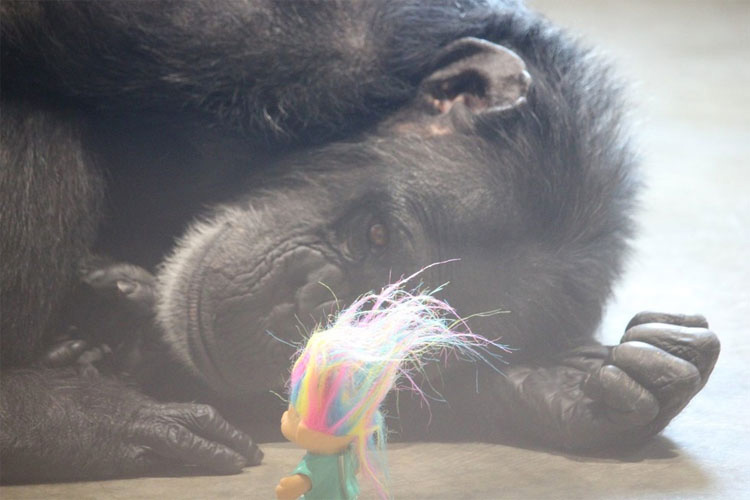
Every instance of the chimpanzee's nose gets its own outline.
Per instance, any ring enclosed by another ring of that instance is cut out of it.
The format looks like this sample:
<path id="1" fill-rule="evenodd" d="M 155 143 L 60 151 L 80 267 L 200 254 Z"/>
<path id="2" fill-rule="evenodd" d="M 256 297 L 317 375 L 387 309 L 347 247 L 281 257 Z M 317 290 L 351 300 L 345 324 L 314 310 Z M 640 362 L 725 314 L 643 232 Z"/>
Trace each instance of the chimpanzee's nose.
<path id="1" fill-rule="evenodd" d="M 326 318 L 318 316 L 325 315 L 325 311 L 320 311 L 320 306 L 327 303 L 335 302 L 337 298 L 347 297 L 348 291 L 345 273 L 336 265 L 329 263 L 325 263 L 316 269 L 312 269 L 307 275 L 307 282 L 298 289 L 295 295 L 297 313 L 302 321 L 312 319 L 318 323 Z"/>

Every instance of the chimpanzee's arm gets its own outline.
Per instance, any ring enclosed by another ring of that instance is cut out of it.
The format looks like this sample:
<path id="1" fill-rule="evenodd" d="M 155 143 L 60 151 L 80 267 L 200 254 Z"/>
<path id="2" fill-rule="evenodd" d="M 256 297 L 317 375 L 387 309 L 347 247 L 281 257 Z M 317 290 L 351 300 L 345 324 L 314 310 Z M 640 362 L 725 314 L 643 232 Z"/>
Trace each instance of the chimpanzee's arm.
<path id="1" fill-rule="evenodd" d="M 64 479 L 153 472 L 155 464 L 188 463 L 226 473 L 239 471 L 243 464 L 257 463 L 262 456 L 249 437 L 233 429 L 209 406 L 186 404 L 158 404 L 114 379 L 80 376 L 74 368 L 43 368 L 31 363 L 46 343 L 46 334 L 64 333 L 64 325 L 58 318 L 74 280 L 76 265 L 87 253 L 97 219 L 98 175 L 89 163 L 78 133 L 79 123 L 61 110 L 52 111 L 40 106 L 3 100 L 2 143 L 0 150 L 0 233 L 4 236 L 0 242 L 0 296 L 3 305 L 2 324 L 2 383 L 0 387 L 0 447 L 1 479 L 5 482 L 39 479 Z M 64 356 L 50 363 L 55 366 L 81 351 L 73 344 Z M 123 287 L 134 294 L 139 289 Z"/>
<path id="2" fill-rule="evenodd" d="M 472 25 L 461 2 L 449 1 L 417 6 L 407 2 L 384 3 L 288 1 L 133 1 L 84 1 L 2 2 L 2 84 L 4 92 L 31 92 L 39 95 L 72 98 L 96 108 L 169 112 L 188 111 L 244 132 L 271 135 L 303 130 L 333 131 L 345 125 L 349 129 L 386 108 L 392 109 L 413 93 L 436 48 L 455 36 L 455 22 Z"/>

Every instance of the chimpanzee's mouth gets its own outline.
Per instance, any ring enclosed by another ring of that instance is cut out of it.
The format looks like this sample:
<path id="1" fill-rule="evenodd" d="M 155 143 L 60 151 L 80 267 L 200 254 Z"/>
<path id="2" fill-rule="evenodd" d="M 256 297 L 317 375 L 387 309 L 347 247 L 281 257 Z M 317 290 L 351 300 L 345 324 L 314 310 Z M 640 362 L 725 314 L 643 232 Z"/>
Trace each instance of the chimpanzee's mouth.
<path id="1" fill-rule="evenodd" d="M 228 230 L 229 226 L 224 226 L 206 246 L 203 250 L 203 256 L 199 260 L 195 269 L 188 279 L 186 296 L 187 324 L 187 343 L 191 360 L 202 376 L 212 382 L 212 386 L 217 386 L 221 388 L 227 388 L 231 385 L 223 376 L 221 370 L 211 355 L 206 340 L 208 336 L 212 336 L 213 332 L 203 322 L 204 317 L 202 304 L 204 281 L 206 274 L 206 264 L 212 251 L 223 238 L 222 237 Z"/>
<path id="2" fill-rule="evenodd" d="M 164 321 L 171 330 L 169 342 L 177 345 L 177 355 L 217 392 L 230 396 L 245 395 L 283 387 L 295 351 L 315 326 L 324 322 L 338 308 L 335 293 L 324 282 L 337 281 L 336 292 L 341 293 L 344 276 L 312 239 L 303 235 L 288 238 L 281 242 L 255 235 L 251 239 L 242 229 L 226 223 L 221 229 L 213 231 L 209 237 L 171 262 L 180 268 L 170 272 L 178 275 L 169 286 L 165 286 L 165 306 L 178 308 Z"/>
<path id="3" fill-rule="evenodd" d="M 282 287 L 281 272 L 273 262 L 263 261 L 253 267 L 253 272 L 228 276 L 211 264 L 217 257 L 213 255 L 215 249 L 208 249 L 190 279 L 188 298 L 188 342 L 191 358 L 204 378 L 219 392 L 233 394 L 244 394 L 278 386 L 281 379 L 288 369 L 289 359 L 294 350 L 288 341 L 291 336 L 295 315 L 294 304 L 284 301 L 271 301 L 265 291 L 267 287 Z"/>

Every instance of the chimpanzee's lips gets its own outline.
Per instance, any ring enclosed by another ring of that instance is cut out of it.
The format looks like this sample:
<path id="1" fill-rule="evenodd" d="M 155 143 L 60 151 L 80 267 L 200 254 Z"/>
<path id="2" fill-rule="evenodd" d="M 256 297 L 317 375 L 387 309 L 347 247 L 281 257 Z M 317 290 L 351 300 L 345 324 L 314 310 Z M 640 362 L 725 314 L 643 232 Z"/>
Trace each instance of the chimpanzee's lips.
<path id="1" fill-rule="evenodd" d="M 287 374 L 296 343 L 302 341 L 308 329 L 325 320 L 335 307 L 330 290 L 317 282 L 336 273 L 322 251 L 311 246 L 304 237 L 287 239 L 281 244 L 258 238 L 263 244 L 249 244 L 238 237 L 237 232 L 225 230 L 216 234 L 214 240 L 203 248 L 202 256 L 190 275 L 187 289 L 188 331 L 187 343 L 191 360 L 207 381 L 218 391 L 232 395 L 252 393 L 281 386 L 283 376 Z M 227 256 L 243 245 L 249 251 L 228 263 Z"/>
<path id="2" fill-rule="evenodd" d="M 288 329 L 294 317 L 293 305 L 286 303 L 271 304 L 264 295 L 261 286 L 274 286 L 278 281 L 272 263 L 260 263 L 252 267 L 254 272 L 228 276 L 216 265 L 217 257 L 214 253 L 221 252 L 221 243 L 208 249 L 190 279 L 188 298 L 188 342 L 191 357 L 202 374 L 217 391 L 234 395 L 253 392 L 277 386 L 282 374 L 286 372 L 292 349 L 274 337 L 287 337 L 281 332 L 284 324 Z"/>
<path id="3" fill-rule="evenodd" d="M 198 260 L 195 270 L 188 281 L 188 289 L 186 294 L 187 312 L 187 341 L 190 357 L 198 367 L 201 373 L 206 379 L 218 381 L 220 387 L 228 385 L 210 354 L 205 339 L 213 333 L 203 327 L 202 293 L 208 255 L 215 248 L 229 228 L 225 226 L 203 249 L 203 257 Z"/>
<path id="4" fill-rule="evenodd" d="M 211 221 L 194 223 L 159 272 L 159 297 L 158 319 L 163 328 L 166 342 L 179 359 L 214 390 L 228 396 L 248 395 L 280 386 L 288 372 L 295 343 L 302 342 L 307 331 L 335 311 L 335 297 L 348 296 L 348 277 L 337 261 L 336 254 L 320 239 L 318 227 L 301 224 L 293 225 L 294 232 L 278 231 L 279 221 L 261 210 L 250 213 L 228 210 Z"/>
<path id="5" fill-rule="evenodd" d="M 256 273 L 243 273 L 249 259 L 228 259 L 232 255 L 255 255 L 253 245 L 247 245 L 248 235 L 228 219 L 210 224 L 196 223 L 178 245 L 173 254 L 166 260 L 159 275 L 159 298 L 158 319 L 163 329 L 165 341 L 177 358 L 217 392 L 231 395 L 244 394 L 253 389 L 262 389 L 265 377 L 258 377 L 258 371 L 268 375 L 274 372 L 281 372 L 281 367 L 273 367 L 257 352 L 264 349 L 265 332 L 256 327 L 257 314 L 252 312 L 262 307 L 253 295 L 253 281 L 257 284 Z M 242 312 L 233 325 L 224 324 L 233 311 L 221 307 L 228 300 Z M 261 253 L 261 264 L 254 267 L 262 276 L 266 271 Z M 283 358 L 281 364 L 286 370 L 287 360 Z"/>

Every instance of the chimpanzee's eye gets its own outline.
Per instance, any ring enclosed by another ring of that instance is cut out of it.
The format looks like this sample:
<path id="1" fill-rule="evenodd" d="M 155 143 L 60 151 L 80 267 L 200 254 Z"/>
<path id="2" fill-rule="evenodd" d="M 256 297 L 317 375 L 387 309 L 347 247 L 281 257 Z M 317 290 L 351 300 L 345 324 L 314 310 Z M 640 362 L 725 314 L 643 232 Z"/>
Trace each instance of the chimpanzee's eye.
<path id="1" fill-rule="evenodd" d="M 342 253 L 349 259 L 357 261 L 380 252 L 389 244 L 389 232 L 387 226 L 378 218 L 371 215 L 366 215 L 361 217 L 355 217 L 351 219 L 347 232 L 346 237 L 341 246 Z"/>
<path id="2" fill-rule="evenodd" d="M 370 225 L 368 235 L 370 244 L 375 248 L 381 248 L 386 246 L 388 242 L 389 237 L 387 229 L 384 224 L 379 222 L 375 222 Z"/>

